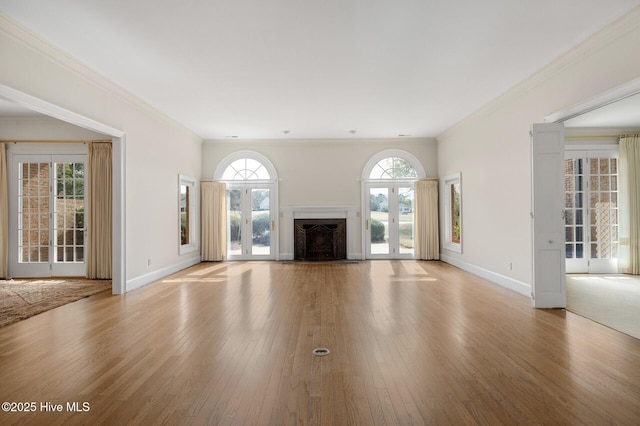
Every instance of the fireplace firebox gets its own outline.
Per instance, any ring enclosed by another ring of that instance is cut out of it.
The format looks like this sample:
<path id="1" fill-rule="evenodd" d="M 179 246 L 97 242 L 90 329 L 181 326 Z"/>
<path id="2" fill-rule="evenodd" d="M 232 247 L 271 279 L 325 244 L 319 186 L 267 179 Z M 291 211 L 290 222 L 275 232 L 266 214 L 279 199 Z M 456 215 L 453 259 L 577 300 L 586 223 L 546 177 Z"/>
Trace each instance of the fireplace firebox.
<path id="1" fill-rule="evenodd" d="M 298 260 L 319 261 L 337 260 L 346 259 L 346 219 L 340 218 L 334 219 L 294 219 L 294 259 Z"/>

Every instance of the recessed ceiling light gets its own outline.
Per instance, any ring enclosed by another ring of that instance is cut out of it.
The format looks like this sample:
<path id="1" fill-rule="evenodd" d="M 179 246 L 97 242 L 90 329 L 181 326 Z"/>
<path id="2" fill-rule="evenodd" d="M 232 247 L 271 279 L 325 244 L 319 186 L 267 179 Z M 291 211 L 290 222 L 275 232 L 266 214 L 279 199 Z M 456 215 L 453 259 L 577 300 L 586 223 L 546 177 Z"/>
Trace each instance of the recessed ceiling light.
<path id="1" fill-rule="evenodd" d="M 284 130 L 283 132 L 285 135 L 290 133 L 290 131 L 288 130 Z"/>
<path id="2" fill-rule="evenodd" d="M 400 134 L 397 136 L 402 137 L 409 137 L 412 135 L 408 134 Z"/>
<path id="3" fill-rule="evenodd" d="M 357 130 L 350 130 L 349 132 L 352 134 L 356 134 L 357 132 Z"/>
<path id="4" fill-rule="evenodd" d="M 229 135 L 224 137 L 228 138 L 238 138 L 238 136 L 236 135 Z"/>

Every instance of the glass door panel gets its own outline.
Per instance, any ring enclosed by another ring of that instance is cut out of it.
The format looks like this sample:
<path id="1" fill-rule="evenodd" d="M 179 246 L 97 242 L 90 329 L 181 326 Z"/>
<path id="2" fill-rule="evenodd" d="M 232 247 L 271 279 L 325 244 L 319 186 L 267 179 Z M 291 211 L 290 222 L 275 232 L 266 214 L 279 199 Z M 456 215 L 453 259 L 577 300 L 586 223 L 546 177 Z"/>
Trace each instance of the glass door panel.
<path id="1" fill-rule="evenodd" d="M 22 277 L 68 276 L 84 276 L 86 272 L 85 261 L 85 209 L 84 192 L 86 155 L 14 155 L 12 163 L 10 198 L 11 213 L 10 217 L 12 246 L 17 248 L 16 253 L 10 252 L 9 261 L 12 275 Z"/>
<path id="2" fill-rule="evenodd" d="M 18 163 L 18 264 L 43 264 L 47 266 L 43 270 L 48 272 L 50 239 L 49 234 L 49 212 L 50 192 L 49 162 L 30 162 Z"/>
<path id="3" fill-rule="evenodd" d="M 228 232 L 227 258 L 232 260 L 257 259 L 270 259 L 274 258 L 273 242 L 271 236 L 271 232 L 274 226 L 271 199 L 272 189 L 261 184 L 249 185 L 244 184 L 227 189 Z"/>
<path id="4" fill-rule="evenodd" d="M 600 156 L 591 157 L 585 152 L 570 153 L 574 157 L 565 159 L 565 231 L 566 265 L 567 273 L 611 273 L 617 271 L 618 231 L 617 157 L 612 153 L 610 157 Z"/>
<path id="5" fill-rule="evenodd" d="M 370 210 L 369 213 L 369 255 L 384 255 L 388 256 L 390 254 L 389 237 L 389 188 L 383 187 L 374 187 L 369 189 Z"/>
<path id="6" fill-rule="evenodd" d="M 590 271 L 608 273 L 617 271 L 618 240 L 617 163 L 617 158 L 589 158 L 590 185 L 589 190 L 590 195 L 589 236 L 589 259 Z"/>
<path id="7" fill-rule="evenodd" d="M 271 256 L 271 230 L 272 224 L 271 220 L 270 189 L 251 189 L 251 217 L 252 239 L 251 255 L 256 256 Z"/>
<path id="8" fill-rule="evenodd" d="M 407 255 L 414 256 L 414 187 L 398 187 L 398 220 L 399 228 L 398 232 L 399 238 L 399 253 L 402 255 Z"/>
<path id="9" fill-rule="evenodd" d="M 243 190 L 239 189 L 229 189 L 227 192 L 227 246 L 227 250 L 228 258 L 231 259 L 238 256 L 242 256 L 242 230 L 243 226 L 242 203 L 242 194 Z"/>
<path id="10" fill-rule="evenodd" d="M 84 183 L 85 171 L 83 161 L 75 163 L 54 163 L 55 175 L 53 221 L 54 228 L 53 233 L 54 237 L 53 246 L 55 255 L 54 263 L 84 263 L 84 250 L 85 216 Z"/>

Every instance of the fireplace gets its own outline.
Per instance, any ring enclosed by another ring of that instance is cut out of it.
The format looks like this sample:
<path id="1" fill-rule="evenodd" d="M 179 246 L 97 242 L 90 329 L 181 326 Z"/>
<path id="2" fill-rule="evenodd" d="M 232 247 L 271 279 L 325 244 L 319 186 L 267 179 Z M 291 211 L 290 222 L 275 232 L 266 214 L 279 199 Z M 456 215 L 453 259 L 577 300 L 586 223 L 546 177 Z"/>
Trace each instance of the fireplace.
<path id="1" fill-rule="evenodd" d="M 294 219 L 294 259 L 299 260 L 311 260 L 315 261 L 324 260 L 339 260 L 347 258 L 346 227 L 346 219 L 342 218 L 325 218 L 321 219 Z"/>

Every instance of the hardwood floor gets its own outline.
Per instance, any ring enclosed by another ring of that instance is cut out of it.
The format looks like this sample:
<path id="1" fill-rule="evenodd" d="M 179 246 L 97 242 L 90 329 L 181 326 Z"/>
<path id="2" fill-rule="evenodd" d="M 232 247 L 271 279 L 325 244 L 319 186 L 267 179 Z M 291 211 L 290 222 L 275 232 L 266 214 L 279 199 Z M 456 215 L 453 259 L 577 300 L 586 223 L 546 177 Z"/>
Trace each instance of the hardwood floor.
<path id="1" fill-rule="evenodd" d="M 0 402 L 37 403 L 35 413 L 1 412 L 0 424 L 323 424 L 327 425 L 412 424 L 637 424 L 640 417 L 640 341 L 565 311 L 531 309 L 530 300 L 441 262 L 397 261 L 370 261 L 355 263 L 311 263 L 245 262 L 204 263 L 123 296 L 97 295 L 0 329 Z M 314 357 L 311 352 L 316 347 L 328 347 L 332 353 L 325 357 Z M 62 404 L 62 412 L 43 412 L 44 403 Z M 74 403 L 86 412 L 67 411 L 67 403 Z"/>

